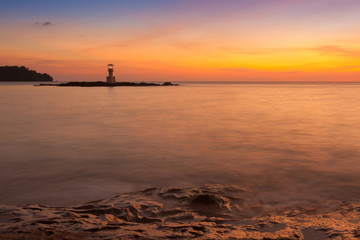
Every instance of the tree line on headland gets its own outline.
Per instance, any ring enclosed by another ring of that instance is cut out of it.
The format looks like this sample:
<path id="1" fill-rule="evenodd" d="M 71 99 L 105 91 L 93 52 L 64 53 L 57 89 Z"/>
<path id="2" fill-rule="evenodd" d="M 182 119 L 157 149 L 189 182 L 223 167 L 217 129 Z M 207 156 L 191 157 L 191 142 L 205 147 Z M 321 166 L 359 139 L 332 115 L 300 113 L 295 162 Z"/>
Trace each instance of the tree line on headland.
<path id="1" fill-rule="evenodd" d="M 53 79 L 49 74 L 45 73 L 39 73 L 33 70 L 31 70 L 23 66 L 19 67 L 20 66 L 0 66 L 0 81 L 19 81 L 17 82 L 24 81 L 53 81 Z"/>

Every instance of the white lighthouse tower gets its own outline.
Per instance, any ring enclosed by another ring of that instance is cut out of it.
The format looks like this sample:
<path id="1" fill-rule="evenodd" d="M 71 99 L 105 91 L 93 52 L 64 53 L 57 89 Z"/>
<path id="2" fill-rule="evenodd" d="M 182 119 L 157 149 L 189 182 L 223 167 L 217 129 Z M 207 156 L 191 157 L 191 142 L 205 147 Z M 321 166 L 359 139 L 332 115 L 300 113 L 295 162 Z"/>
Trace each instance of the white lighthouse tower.
<path id="1" fill-rule="evenodd" d="M 113 74 L 114 68 L 113 70 L 114 65 L 112 64 L 108 64 L 107 67 L 108 65 L 108 70 L 109 74 L 106 79 L 108 80 L 105 82 L 110 83 L 115 83 L 115 76 L 113 76 Z"/>

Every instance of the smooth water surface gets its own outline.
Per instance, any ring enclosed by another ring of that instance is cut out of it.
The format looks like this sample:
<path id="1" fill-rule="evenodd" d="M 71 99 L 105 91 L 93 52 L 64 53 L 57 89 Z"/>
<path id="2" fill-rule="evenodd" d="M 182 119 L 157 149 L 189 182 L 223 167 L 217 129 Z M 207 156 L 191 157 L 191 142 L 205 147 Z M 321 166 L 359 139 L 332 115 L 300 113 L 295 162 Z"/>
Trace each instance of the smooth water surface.
<path id="1" fill-rule="evenodd" d="M 0 84 L 0 204 L 22 204 L 31 203 L 54 204 L 69 204 L 80 203 L 150 186 L 189 186 L 209 183 L 232 184 L 250 187 L 270 200 L 287 200 L 325 198 L 348 200 L 360 200 L 360 84 L 196 84 L 186 83 L 177 87 L 96 87 L 92 88 L 70 87 L 35 87 L 29 84 Z"/>

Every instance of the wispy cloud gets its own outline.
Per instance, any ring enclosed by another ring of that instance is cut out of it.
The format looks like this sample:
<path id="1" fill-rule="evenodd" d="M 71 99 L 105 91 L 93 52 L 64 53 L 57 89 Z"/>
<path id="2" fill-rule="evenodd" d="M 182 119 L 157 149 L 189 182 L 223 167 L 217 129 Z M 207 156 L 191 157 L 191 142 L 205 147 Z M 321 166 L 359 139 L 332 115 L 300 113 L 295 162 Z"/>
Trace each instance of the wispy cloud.
<path id="1" fill-rule="evenodd" d="M 220 70 L 232 72 L 247 73 L 253 73 L 270 74 L 297 74 L 302 72 L 300 71 L 295 71 L 297 70 L 289 71 L 265 71 L 254 69 L 248 68 L 244 68 L 238 67 L 240 68 L 223 68 Z"/>
<path id="2" fill-rule="evenodd" d="M 299 47 L 279 48 L 259 48 L 253 49 L 255 48 L 251 48 L 245 49 L 247 48 L 226 47 L 220 47 L 220 51 L 221 50 L 225 52 L 233 54 L 252 55 L 258 55 L 271 54 L 283 52 L 292 52 L 303 51 L 303 49 Z"/>
<path id="3" fill-rule="evenodd" d="M 358 70 L 360 69 L 360 65 L 347 65 L 343 66 L 340 66 L 333 70 L 341 70 L 345 71 L 350 70 Z"/>
<path id="4" fill-rule="evenodd" d="M 253 3 L 246 1 L 230 0 L 225 4 L 221 4 L 216 0 L 205 0 L 193 1 L 188 0 L 184 1 L 180 1 L 172 6 L 172 8 L 166 11 L 167 21 L 164 21 L 163 15 L 158 12 L 132 14 L 132 17 L 145 23 L 148 27 L 140 30 L 134 29 L 126 36 L 112 43 L 112 47 L 127 47 L 146 43 L 154 40 L 163 39 L 170 40 L 174 39 L 178 40 L 178 34 L 185 35 L 189 32 L 191 33 L 194 29 L 198 29 L 205 36 L 210 22 L 215 25 L 212 31 L 221 31 L 221 23 L 232 22 L 247 21 L 266 17 L 287 6 L 288 1 L 280 0 L 275 0 L 270 3 L 262 2 Z M 177 44 L 179 48 L 183 48 L 189 50 L 194 50 L 198 43 L 198 39 L 194 39 L 195 44 L 188 43 L 182 44 Z M 248 54 L 259 54 L 256 52 L 251 52 Z M 251 7 L 255 8 L 250 12 Z"/>
<path id="5" fill-rule="evenodd" d="M 240 68 L 222 68 L 221 70 L 225 71 L 236 72 L 252 72 L 257 70 L 246 68 L 242 68 L 238 67 Z"/>
<path id="6" fill-rule="evenodd" d="M 53 23 L 49 21 L 45 21 L 47 22 L 37 22 L 34 24 L 44 26 L 46 27 L 47 26 L 53 25 Z"/>
<path id="7" fill-rule="evenodd" d="M 346 56 L 351 57 L 360 57 L 360 51 L 359 49 L 345 48 L 341 46 L 337 45 L 323 45 L 325 46 L 320 46 L 313 48 L 307 49 L 309 50 L 317 52 L 321 54 L 333 54 Z"/>

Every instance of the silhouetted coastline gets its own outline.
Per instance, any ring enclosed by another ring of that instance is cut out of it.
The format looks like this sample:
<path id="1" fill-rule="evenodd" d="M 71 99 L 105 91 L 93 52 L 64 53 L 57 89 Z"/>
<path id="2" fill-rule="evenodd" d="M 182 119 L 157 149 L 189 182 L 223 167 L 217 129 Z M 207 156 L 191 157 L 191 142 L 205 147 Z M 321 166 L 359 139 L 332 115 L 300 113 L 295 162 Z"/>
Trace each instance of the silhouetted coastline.
<path id="1" fill-rule="evenodd" d="M 138 83 L 134 82 L 120 82 L 110 83 L 99 81 L 95 82 L 72 82 L 56 84 L 44 84 L 34 85 L 37 86 L 51 86 L 70 87 L 107 87 L 126 86 L 178 86 L 178 84 L 175 84 L 170 82 L 166 82 L 161 84 L 155 83 L 150 83 L 142 82 Z"/>
<path id="2" fill-rule="evenodd" d="M 44 81 L 48 82 L 53 81 L 53 79 L 49 74 L 45 73 L 39 73 L 33 70 L 28 69 L 27 67 L 21 66 L 22 67 L 16 66 L 0 66 L 0 82 L 24 82 L 39 81 L 43 82 Z"/>

